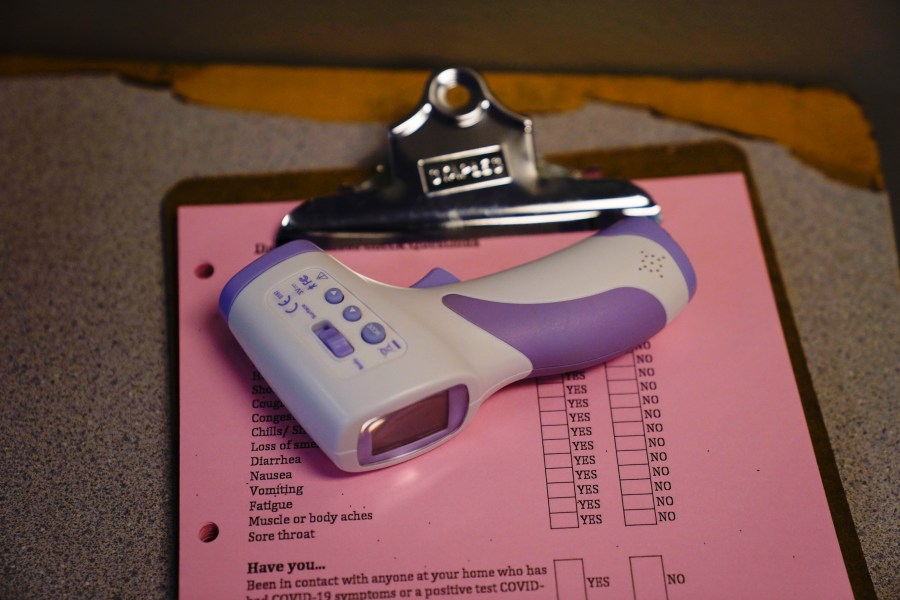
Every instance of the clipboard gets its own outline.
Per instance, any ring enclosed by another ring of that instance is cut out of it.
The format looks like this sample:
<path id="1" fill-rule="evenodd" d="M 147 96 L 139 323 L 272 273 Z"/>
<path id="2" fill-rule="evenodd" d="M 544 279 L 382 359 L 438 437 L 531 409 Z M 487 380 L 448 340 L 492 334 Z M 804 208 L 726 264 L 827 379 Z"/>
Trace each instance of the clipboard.
<path id="1" fill-rule="evenodd" d="M 637 471 L 628 461 L 643 451 L 649 461 L 651 436 L 673 445 L 674 439 L 648 435 L 647 425 L 667 427 L 666 414 L 679 410 L 672 400 L 655 422 L 651 413 L 641 423 L 644 448 L 627 446 L 617 416 L 619 407 L 596 400 L 629 385 L 619 374 L 637 373 L 636 357 L 586 376 L 593 391 L 590 410 L 551 413 L 553 393 L 565 394 L 566 380 L 522 383 L 514 393 L 535 398 L 508 427 L 531 427 L 530 452 L 543 466 L 529 464 L 526 488 L 504 479 L 515 490 L 530 489 L 525 508 L 484 507 L 490 519 L 471 514 L 466 524 L 440 522 L 446 513 L 414 512 L 406 519 L 378 497 L 364 505 L 314 497 L 312 486 L 327 479 L 329 494 L 345 486 L 366 486 L 365 475 L 334 484 L 337 475 L 324 467 L 302 432 L 290 437 L 299 444 L 286 453 L 268 449 L 269 436 L 244 440 L 243 463 L 220 471 L 233 475 L 240 499 L 234 501 L 232 522 L 213 517 L 198 519 L 194 510 L 198 494 L 187 475 L 227 454 L 222 447 L 238 441 L 211 442 L 212 453 L 199 457 L 189 439 L 215 437 L 217 426 L 187 414 L 186 403 L 204 396 L 205 382 L 186 369 L 184 326 L 189 321 L 211 329 L 206 334 L 213 344 L 228 344 L 212 313 L 198 319 L 179 308 L 184 291 L 178 276 L 212 280 L 221 273 L 212 249 L 208 259 L 179 265 L 186 210 L 195 211 L 191 232 L 204 217 L 214 239 L 218 208 L 298 202 L 298 195 L 321 196 L 364 179 L 369 173 L 362 168 L 195 179 L 179 183 L 164 199 L 163 214 L 166 249 L 173 412 L 179 449 L 175 470 L 179 475 L 179 590 L 183 597 L 199 596 L 200 591 L 255 597 L 321 598 L 384 593 L 389 597 L 477 596 L 505 592 L 532 598 L 697 598 L 710 589 L 728 590 L 732 596 L 757 596 L 769 588 L 747 578 L 779 571 L 776 565 L 750 564 L 716 576 L 688 564 L 687 552 L 710 552 L 703 544 L 680 548 L 671 541 L 652 541 L 690 531 L 691 502 L 685 482 L 649 468 L 650 510 L 638 479 L 621 475 Z M 751 217 L 747 224 L 764 263 L 791 376 L 806 428 L 794 436 L 808 435 L 815 464 L 804 464 L 821 483 L 828 511 L 819 515 L 819 527 L 833 526 L 838 576 L 832 581 L 826 561 L 817 560 L 822 577 L 793 566 L 799 591 L 818 584 L 836 597 L 875 597 L 805 361 L 747 161 L 739 149 L 722 141 L 694 144 L 548 156 L 547 160 L 575 169 L 598 168 L 606 177 L 691 183 L 691 177 L 736 177 L 745 185 Z M 384 480 L 418 506 L 427 505 L 431 491 L 460 478 L 447 464 L 459 455 L 441 453 L 425 466 L 393 467 Z M 480 544 L 502 548 L 495 561 L 456 559 L 435 547 L 462 548 L 460 540 L 427 539 L 428 525 L 447 535 L 455 530 L 486 535 Z M 295 427 L 261 382 L 254 383 L 252 369 L 229 383 L 250 388 L 246 417 L 283 415 L 280 425 Z M 541 437 L 577 414 L 589 414 L 596 430 L 582 440 Z M 369 535 L 385 535 L 378 525 L 394 521 L 423 534 L 418 542 L 408 539 L 361 542 Z M 484 418 L 488 423 L 462 440 L 484 449 L 474 436 L 489 437 L 492 425 L 504 422 L 511 399 Z M 258 465 L 257 474 L 279 473 L 283 481 L 253 479 L 252 461 L 279 456 L 299 462 Z M 595 546 L 612 536 L 623 548 L 582 551 L 587 539 Z M 202 498 L 213 514 L 231 500 L 227 494 Z M 578 480 L 576 461 L 597 467 L 581 469 L 599 480 Z M 350 544 L 359 560 L 335 566 Z M 409 554 L 381 557 L 379 547 L 393 550 L 409 546 Z M 524 538 L 510 551 L 500 535 Z M 252 251 L 266 252 L 267 238 L 263 232 Z M 277 492 L 258 496 L 245 490 L 254 486 Z M 700 289 L 717 284 L 700 273 Z M 404 469 L 417 476 L 404 484 Z M 568 445 L 570 453 L 546 451 Z M 293 538 L 278 539 L 281 531 L 296 534 Z M 556 553 L 538 553 L 539 547 L 551 547 Z M 517 474 L 511 465 L 501 472 Z M 819 546 L 829 547 L 827 534 Z"/>

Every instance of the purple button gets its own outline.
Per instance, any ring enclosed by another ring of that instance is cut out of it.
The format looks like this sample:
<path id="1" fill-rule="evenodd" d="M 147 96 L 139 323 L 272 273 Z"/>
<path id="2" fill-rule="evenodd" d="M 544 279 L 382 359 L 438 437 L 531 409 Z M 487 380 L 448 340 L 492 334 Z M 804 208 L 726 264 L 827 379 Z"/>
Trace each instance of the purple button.
<path id="1" fill-rule="evenodd" d="M 370 344 L 377 344 L 385 340 L 386 334 L 385 329 L 381 324 L 374 322 L 365 325 L 362 330 L 361 335 L 364 341 Z"/>
<path id="2" fill-rule="evenodd" d="M 335 288 L 331 288 L 325 292 L 325 297 L 326 301 L 330 304 L 339 304 L 344 300 L 344 296 L 343 292 L 339 289 Z"/>

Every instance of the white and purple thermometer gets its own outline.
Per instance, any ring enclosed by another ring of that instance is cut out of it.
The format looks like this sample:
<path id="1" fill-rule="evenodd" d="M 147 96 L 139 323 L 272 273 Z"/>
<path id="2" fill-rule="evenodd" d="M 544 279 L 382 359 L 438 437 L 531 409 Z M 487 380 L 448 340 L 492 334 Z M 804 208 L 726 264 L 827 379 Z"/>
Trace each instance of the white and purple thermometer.
<path id="1" fill-rule="evenodd" d="M 500 388 L 527 377 L 560 373 L 602 363 L 637 346 L 659 331 L 683 309 L 696 289 L 696 277 L 686 255 L 663 229 L 649 218 L 631 217 L 567 248 L 527 264 L 463 283 L 437 268 L 411 289 L 383 284 L 356 273 L 308 241 L 296 241 L 280 246 L 243 269 L 228 282 L 220 296 L 220 309 L 234 335 L 277 395 L 331 460 L 344 471 L 364 471 L 393 465 L 431 450 L 454 436 L 472 419 L 480 403 Z"/>

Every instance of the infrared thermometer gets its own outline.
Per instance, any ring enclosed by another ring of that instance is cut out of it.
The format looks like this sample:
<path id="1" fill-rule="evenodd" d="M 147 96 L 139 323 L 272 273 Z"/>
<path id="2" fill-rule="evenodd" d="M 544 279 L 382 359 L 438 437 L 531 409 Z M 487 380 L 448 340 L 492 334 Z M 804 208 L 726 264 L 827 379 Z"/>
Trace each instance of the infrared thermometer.
<path id="1" fill-rule="evenodd" d="M 687 304 L 696 289 L 696 276 L 684 251 L 650 218 L 629 217 L 567 248 L 515 268 L 464 282 L 437 268 L 411 289 L 382 284 L 350 269 L 312 243 L 301 239 L 278 247 L 235 274 L 222 291 L 218 305 L 234 336 L 286 407 L 333 462 L 344 471 L 355 472 L 386 467 L 416 457 L 451 439 L 469 423 L 481 403 L 499 389 L 522 378 L 561 373 L 602 363 L 641 344 L 668 324 Z"/>

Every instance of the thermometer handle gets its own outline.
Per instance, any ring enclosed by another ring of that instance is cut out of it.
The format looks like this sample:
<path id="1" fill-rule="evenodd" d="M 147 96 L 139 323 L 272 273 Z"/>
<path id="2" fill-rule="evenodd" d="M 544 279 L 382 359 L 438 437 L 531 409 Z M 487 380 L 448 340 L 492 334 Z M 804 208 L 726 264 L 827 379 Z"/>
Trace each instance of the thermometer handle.
<path id="1" fill-rule="evenodd" d="M 447 286 L 441 302 L 450 310 L 521 352 L 532 362 L 534 375 L 545 375 L 583 368 L 606 361 L 644 342 L 663 328 L 687 303 L 696 290 L 696 276 L 686 255 L 668 234 L 650 218 L 629 218 L 570 247 L 520 267 L 471 281 Z"/>

